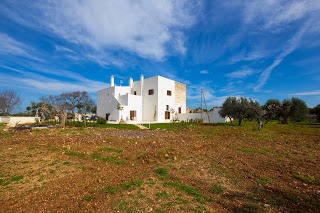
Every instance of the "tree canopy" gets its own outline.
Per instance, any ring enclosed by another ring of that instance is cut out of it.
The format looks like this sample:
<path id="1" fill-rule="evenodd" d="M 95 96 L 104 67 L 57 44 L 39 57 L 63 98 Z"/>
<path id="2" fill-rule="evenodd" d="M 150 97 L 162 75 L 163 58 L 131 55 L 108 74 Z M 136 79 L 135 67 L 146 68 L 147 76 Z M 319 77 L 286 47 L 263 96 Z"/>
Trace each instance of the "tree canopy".
<path id="1" fill-rule="evenodd" d="M 240 122 L 237 124 L 241 125 L 242 120 L 245 119 L 252 119 L 256 118 L 258 114 L 262 111 L 260 105 L 257 101 L 253 101 L 252 99 L 248 99 L 244 97 L 237 98 L 235 97 L 228 97 L 225 101 L 222 106 L 222 108 L 219 112 L 219 114 L 223 117 L 227 117 L 236 119 Z"/>
<path id="2" fill-rule="evenodd" d="M 21 96 L 18 94 L 13 90 L 2 90 L 4 91 L 0 91 L 0 114 L 9 115 L 10 113 L 13 109 L 21 104 L 22 100 Z"/>

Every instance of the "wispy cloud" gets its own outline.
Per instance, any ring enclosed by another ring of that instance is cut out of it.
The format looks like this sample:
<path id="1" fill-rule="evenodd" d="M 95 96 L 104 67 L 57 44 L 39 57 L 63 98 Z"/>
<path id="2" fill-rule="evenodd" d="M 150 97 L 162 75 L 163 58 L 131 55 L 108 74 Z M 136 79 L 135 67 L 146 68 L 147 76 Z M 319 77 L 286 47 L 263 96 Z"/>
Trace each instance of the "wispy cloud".
<path id="1" fill-rule="evenodd" d="M 255 71 L 254 70 L 246 69 L 244 70 L 240 70 L 229 73 L 225 75 L 226 77 L 233 78 L 242 79 L 247 77 L 255 73 Z"/>
<path id="2" fill-rule="evenodd" d="M 54 45 L 56 51 L 63 52 L 76 53 L 74 51 L 69 48 L 62 46 L 58 45 Z"/>
<path id="3" fill-rule="evenodd" d="M 20 42 L 6 34 L 0 32 L 0 47 L 1 45 L 0 51 L 0 55 L 10 55 L 26 57 L 33 60 L 42 61 L 37 57 L 35 55 L 35 50 L 29 46 L 21 42 Z"/>
<path id="4" fill-rule="evenodd" d="M 270 76 L 274 68 L 278 66 L 284 59 L 286 57 L 294 51 L 299 45 L 299 43 L 304 34 L 306 30 L 309 26 L 309 24 L 308 23 L 301 27 L 301 28 L 287 43 L 284 49 L 276 58 L 270 66 L 263 70 L 258 81 L 258 84 L 253 88 L 255 92 L 259 91 L 266 83 Z"/>
<path id="5" fill-rule="evenodd" d="M 86 91 L 90 93 L 95 93 L 99 90 L 107 87 L 109 85 L 103 82 L 91 80 L 90 79 L 82 78 L 77 81 L 66 81 L 58 79 L 45 77 L 46 76 L 37 75 L 27 76 L 29 72 L 26 72 L 24 77 L 12 75 L 5 74 L 1 74 L 0 82 L 2 86 L 7 88 L 20 89 L 31 92 L 45 94 L 43 95 L 54 94 L 58 94 L 63 92 L 80 91 Z M 12 85 L 12 82 L 15 82 L 15 85 Z"/>
<path id="6" fill-rule="evenodd" d="M 200 74 L 208 74 L 208 71 L 206 70 L 202 70 L 201 69 Z"/>
<path id="7" fill-rule="evenodd" d="M 291 96 L 309 96 L 316 95 L 320 95 L 320 90 L 313 90 L 315 91 L 300 92 L 288 94 Z"/>

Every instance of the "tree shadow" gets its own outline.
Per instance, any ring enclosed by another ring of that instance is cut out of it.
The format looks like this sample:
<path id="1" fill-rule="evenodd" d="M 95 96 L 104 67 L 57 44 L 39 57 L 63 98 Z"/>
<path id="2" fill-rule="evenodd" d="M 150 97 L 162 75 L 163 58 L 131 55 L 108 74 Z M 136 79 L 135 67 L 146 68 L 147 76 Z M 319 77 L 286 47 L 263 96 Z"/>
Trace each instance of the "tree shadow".
<path id="1" fill-rule="evenodd" d="M 272 209 L 282 212 L 319 212 L 320 208 L 320 195 L 315 194 L 308 194 L 303 192 L 297 193 L 292 191 L 286 190 L 282 190 L 274 187 L 262 186 L 254 186 L 248 190 L 248 193 L 230 192 L 225 193 L 222 197 L 222 201 L 219 203 L 225 208 L 234 212 L 267 212 Z"/>

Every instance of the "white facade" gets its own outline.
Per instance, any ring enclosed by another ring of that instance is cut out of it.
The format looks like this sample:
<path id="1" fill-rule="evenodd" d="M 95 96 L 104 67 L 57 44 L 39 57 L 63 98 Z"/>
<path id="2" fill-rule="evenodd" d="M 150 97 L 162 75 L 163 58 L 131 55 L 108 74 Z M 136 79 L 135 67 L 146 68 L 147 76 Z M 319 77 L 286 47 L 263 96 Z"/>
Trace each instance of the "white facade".
<path id="1" fill-rule="evenodd" d="M 110 87 L 102 90 L 98 90 L 97 116 L 105 118 L 109 121 L 120 121 L 122 119 L 129 123 L 152 122 L 168 122 L 173 119 L 177 113 L 186 113 L 186 85 L 174 81 L 160 76 L 156 76 L 144 79 L 142 74 L 139 81 L 133 81 L 131 77 L 129 80 L 129 86 L 114 86 L 114 77 L 111 75 L 110 82 Z"/>

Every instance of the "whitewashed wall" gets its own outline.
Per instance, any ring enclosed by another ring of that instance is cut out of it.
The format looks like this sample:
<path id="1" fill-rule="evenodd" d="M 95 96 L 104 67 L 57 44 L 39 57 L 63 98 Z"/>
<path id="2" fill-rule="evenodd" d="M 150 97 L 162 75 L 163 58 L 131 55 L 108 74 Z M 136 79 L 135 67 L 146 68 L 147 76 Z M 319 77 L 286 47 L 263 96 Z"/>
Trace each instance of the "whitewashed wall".
<path id="1" fill-rule="evenodd" d="M 154 117 L 155 105 L 157 109 L 158 107 L 158 82 L 157 80 L 158 76 L 157 76 L 149 78 L 145 79 L 144 78 L 143 88 L 142 107 L 142 117 L 143 121 L 154 121 Z M 149 90 L 152 89 L 154 90 L 154 94 L 153 95 L 149 95 Z M 157 110 L 157 117 L 158 115 L 158 108 Z"/>
<path id="2" fill-rule="evenodd" d="M 202 118 L 204 123 L 209 123 L 208 116 L 209 114 L 210 122 L 211 123 L 222 123 L 226 122 L 226 119 L 220 116 L 218 112 L 220 111 L 220 108 L 215 108 L 215 110 L 207 113 L 203 112 L 202 114 Z M 178 119 L 181 121 L 193 120 L 197 119 L 201 119 L 201 113 L 184 113 L 180 114 L 177 114 Z"/>
<path id="3" fill-rule="evenodd" d="M 177 113 L 178 109 L 175 104 L 175 81 L 159 76 L 158 77 L 158 83 L 159 81 L 158 88 L 159 92 L 158 101 L 158 122 L 163 122 L 172 120 L 172 116 L 170 113 L 170 119 L 168 120 L 165 119 L 165 116 L 166 106 L 169 105 L 169 111 L 172 109 L 174 109 Z M 171 92 L 171 96 L 168 96 L 167 94 L 167 90 L 170 90 Z"/>
<path id="4" fill-rule="evenodd" d="M 35 123 L 35 117 L 27 117 L 5 116 L 1 116 L 0 119 L 0 123 L 3 123 L 18 124 L 16 123 L 20 124 L 24 124 Z"/>

